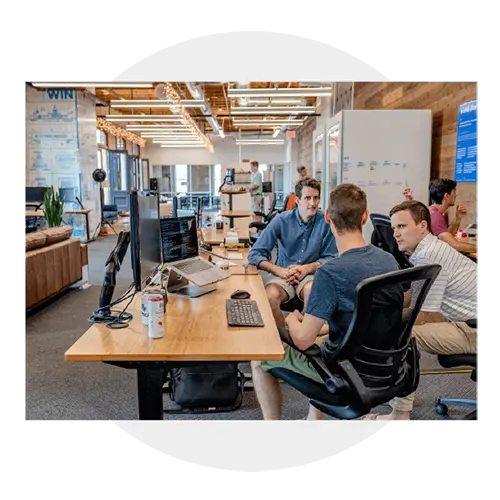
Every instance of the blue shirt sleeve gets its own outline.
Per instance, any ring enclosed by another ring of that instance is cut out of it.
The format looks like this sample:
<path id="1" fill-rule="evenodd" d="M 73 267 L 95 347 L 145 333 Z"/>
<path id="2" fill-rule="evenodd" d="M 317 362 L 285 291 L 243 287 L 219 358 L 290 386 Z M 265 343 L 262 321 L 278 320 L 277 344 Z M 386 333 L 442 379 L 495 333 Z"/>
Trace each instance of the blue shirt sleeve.
<path id="1" fill-rule="evenodd" d="M 248 263 L 254 265 L 258 268 L 260 263 L 263 261 L 269 261 L 271 257 L 271 253 L 277 243 L 281 228 L 280 217 L 276 216 L 271 221 L 258 238 L 252 247 L 248 255 Z"/>
<path id="2" fill-rule="evenodd" d="M 331 320 L 332 316 L 336 309 L 338 304 L 338 296 L 335 283 L 331 276 L 324 268 L 320 267 L 316 272 L 314 278 L 310 296 L 305 311 L 305 313 L 327 321 Z"/>
<path id="3" fill-rule="evenodd" d="M 327 231 L 322 240 L 320 253 L 320 257 L 317 261 L 322 265 L 327 261 L 333 257 L 336 257 L 338 254 L 338 250 L 335 239 L 331 230 L 328 226 Z"/>

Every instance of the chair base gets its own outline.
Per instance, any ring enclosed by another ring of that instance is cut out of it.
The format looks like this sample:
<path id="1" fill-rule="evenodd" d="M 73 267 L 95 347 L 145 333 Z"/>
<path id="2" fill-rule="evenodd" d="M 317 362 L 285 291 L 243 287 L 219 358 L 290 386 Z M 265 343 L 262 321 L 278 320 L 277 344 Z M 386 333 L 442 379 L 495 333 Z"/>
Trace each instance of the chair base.
<path id="1" fill-rule="evenodd" d="M 462 419 L 467 420 L 473 420 L 477 419 L 477 400 L 456 399 L 450 398 L 449 399 L 443 398 L 437 398 L 435 401 L 435 411 L 440 415 L 444 416 L 448 415 L 448 405 L 468 407 L 474 408 L 474 411 L 469 414 Z"/>

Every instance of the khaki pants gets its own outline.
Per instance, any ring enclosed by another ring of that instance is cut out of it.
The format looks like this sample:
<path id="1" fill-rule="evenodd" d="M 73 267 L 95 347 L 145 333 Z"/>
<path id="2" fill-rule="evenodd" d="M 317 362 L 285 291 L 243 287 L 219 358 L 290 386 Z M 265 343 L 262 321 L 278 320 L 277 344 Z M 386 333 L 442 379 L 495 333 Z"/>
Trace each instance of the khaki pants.
<path id="1" fill-rule="evenodd" d="M 414 326 L 412 332 L 416 340 L 419 349 L 435 355 L 472 354 L 477 352 L 477 329 L 469 327 L 465 322 L 454 323 L 452 322 L 443 322 L 441 323 L 429 323 L 422 325 Z M 395 398 L 390 402 L 390 406 L 395 410 L 402 411 L 412 411 L 415 392 L 403 398 Z"/>

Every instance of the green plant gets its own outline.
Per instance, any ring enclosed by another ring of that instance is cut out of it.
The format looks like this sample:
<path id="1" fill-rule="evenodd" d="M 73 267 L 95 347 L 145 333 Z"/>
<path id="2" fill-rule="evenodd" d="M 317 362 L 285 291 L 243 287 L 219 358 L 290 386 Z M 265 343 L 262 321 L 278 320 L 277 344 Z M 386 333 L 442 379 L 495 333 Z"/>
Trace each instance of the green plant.
<path id="1" fill-rule="evenodd" d="M 59 199 L 59 194 L 51 185 L 46 191 L 44 197 L 44 215 L 47 223 L 49 227 L 57 227 L 61 225 L 64 207 L 64 202 Z"/>

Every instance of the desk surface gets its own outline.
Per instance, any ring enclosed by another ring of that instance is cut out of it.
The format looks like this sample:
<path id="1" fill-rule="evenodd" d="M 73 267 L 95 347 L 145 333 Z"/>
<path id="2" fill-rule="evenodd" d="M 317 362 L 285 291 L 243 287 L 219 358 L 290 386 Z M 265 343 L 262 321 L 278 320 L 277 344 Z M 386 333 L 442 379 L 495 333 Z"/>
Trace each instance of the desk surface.
<path id="1" fill-rule="evenodd" d="M 78 209 L 80 210 L 74 209 L 76 210 L 64 210 L 64 213 L 71 214 L 87 214 L 91 212 L 93 210 L 91 209 Z"/>
<path id="2" fill-rule="evenodd" d="M 228 230 L 216 230 L 213 226 L 208 228 L 201 228 L 201 232 L 202 242 L 211 245 L 219 245 L 225 243 L 225 235 Z M 246 231 L 240 231 L 239 236 L 245 239 L 249 239 L 249 230 L 247 234 Z"/>
<path id="3" fill-rule="evenodd" d="M 232 210 L 234 211 L 222 211 L 221 210 L 220 215 L 224 217 L 250 217 L 253 215 L 252 212 L 246 211 L 238 211 Z"/>
<path id="4" fill-rule="evenodd" d="M 147 326 L 142 326 L 140 309 L 141 299 L 137 294 L 129 309 L 134 316 L 128 328 L 113 330 L 101 325 L 92 325 L 65 353 L 65 361 L 229 361 L 274 360 L 284 359 L 284 352 L 261 278 L 254 275 L 234 275 L 215 284 L 216 290 L 206 295 L 193 299 L 173 295 L 169 295 L 165 324 L 165 336 L 160 339 L 150 339 L 147 334 Z M 249 291 L 253 299 L 257 301 L 265 326 L 256 328 L 242 327 L 229 327 L 226 320 L 225 303 L 233 290 L 242 289 Z"/>
<path id="5" fill-rule="evenodd" d="M 27 210 L 26 211 L 25 216 L 28 217 L 43 217 L 45 216 L 43 211 Z"/>

